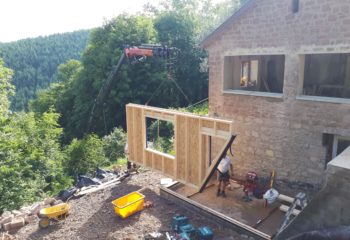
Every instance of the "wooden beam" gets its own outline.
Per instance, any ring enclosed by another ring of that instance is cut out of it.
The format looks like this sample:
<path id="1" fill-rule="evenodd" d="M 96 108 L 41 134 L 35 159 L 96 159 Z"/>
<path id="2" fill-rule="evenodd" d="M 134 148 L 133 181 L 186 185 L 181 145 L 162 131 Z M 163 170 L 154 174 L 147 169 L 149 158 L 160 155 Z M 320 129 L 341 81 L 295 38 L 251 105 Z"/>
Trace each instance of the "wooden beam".
<path id="1" fill-rule="evenodd" d="M 185 182 L 188 183 L 189 181 L 189 150 L 190 147 L 188 143 L 189 143 L 189 133 L 188 135 L 189 129 L 188 118 L 186 118 L 185 121 L 186 130 L 185 135 L 186 150 L 185 165 Z"/>
<path id="2" fill-rule="evenodd" d="M 286 205 L 281 205 L 279 208 L 280 211 L 284 212 L 288 212 L 288 211 L 290 207 Z M 297 216 L 301 211 L 297 209 L 293 209 L 292 214 L 292 215 Z"/>
<path id="3" fill-rule="evenodd" d="M 225 139 L 225 140 L 229 138 L 232 134 L 230 131 L 217 130 L 205 127 L 201 127 L 201 133 L 209 136 Z"/>
<path id="4" fill-rule="evenodd" d="M 221 160 L 223 158 L 227 151 L 231 146 L 236 136 L 232 135 L 226 142 L 225 144 L 221 150 L 218 155 L 213 162 L 209 169 L 209 171 L 208 173 L 202 182 L 199 189 L 199 192 L 202 192 L 205 188 L 210 178 L 215 171 Z"/>
<path id="5" fill-rule="evenodd" d="M 216 118 L 214 119 L 210 117 L 197 115 L 192 113 L 182 112 L 176 110 L 172 110 L 154 107 L 147 106 L 129 103 L 129 104 L 126 105 L 135 108 L 139 108 L 155 112 L 162 112 L 167 115 L 172 115 L 183 116 L 188 117 L 201 119 L 205 120 L 218 122 L 230 125 L 232 124 L 232 121 L 223 119 Z"/>
<path id="6" fill-rule="evenodd" d="M 145 112 L 145 117 L 146 117 L 159 120 L 168 121 L 174 123 L 175 119 L 175 116 L 167 115 L 156 112 L 157 113 L 153 112 L 152 112 L 148 110 L 143 110 L 147 112 Z"/>
<path id="7" fill-rule="evenodd" d="M 198 178 L 198 182 L 200 183 L 202 179 L 202 173 L 203 175 L 202 167 L 204 163 L 205 165 L 205 161 L 203 164 L 203 159 L 202 148 L 206 146 L 203 146 L 203 142 L 202 135 L 199 130 L 198 136 L 199 142 L 199 148 L 198 161 L 197 159 L 199 168 Z M 199 119 L 199 129 L 201 129 L 202 123 L 201 119 L 200 121 Z"/>

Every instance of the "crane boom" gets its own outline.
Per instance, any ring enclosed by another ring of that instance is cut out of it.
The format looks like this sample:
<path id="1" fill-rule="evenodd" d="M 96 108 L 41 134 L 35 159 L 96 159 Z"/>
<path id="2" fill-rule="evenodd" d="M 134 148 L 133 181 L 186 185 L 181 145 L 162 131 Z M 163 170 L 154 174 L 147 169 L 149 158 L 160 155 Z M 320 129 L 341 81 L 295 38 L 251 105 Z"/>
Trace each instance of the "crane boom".
<path id="1" fill-rule="evenodd" d="M 90 113 L 87 128 L 87 133 L 91 130 L 94 118 L 95 118 L 96 108 L 103 103 L 105 99 L 109 94 L 111 90 L 112 85 L 117 79 L 117 75 L 125 59 L 132 59 L 131 63 L 134 64 L 144 61 L 148 57 L 155 57 L 155 56 L 167 59 L 169 59 L 171 55 L 171 52 L 175 52 L 176 48 L 170 48 L 166 46 L 156 45 L 142 45 L 138 47 L 125 47 L 122 54 L 119 59 L 117 65 L 113 66 L 112 70 L 107 79 L 104 83 L 100 89 L 96 98 L 94 101 L 93 106 Z"/>

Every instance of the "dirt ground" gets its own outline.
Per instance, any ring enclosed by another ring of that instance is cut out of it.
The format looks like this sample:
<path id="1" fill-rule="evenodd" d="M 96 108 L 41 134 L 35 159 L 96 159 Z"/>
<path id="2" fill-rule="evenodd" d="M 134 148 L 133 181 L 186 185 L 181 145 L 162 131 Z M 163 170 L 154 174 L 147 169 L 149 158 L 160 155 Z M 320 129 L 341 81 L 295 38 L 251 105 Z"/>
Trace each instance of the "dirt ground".
<path id="1" fill-rule="evenodd" d="M 175 213 L 183 214 L 189 217 L 190 223 L 196 227 L 203 226 L 208 226 L 212 228 L 214 232 L 215 239 L 228 240 L 254 239 L 245 235 L 241 235 L 229 229 L 222 227 L 208 219 L 204 218 L 160 197 L 159 192 L 160 179 L 164 177 L 157 173 L 150 171 L 146 171 L 142 173 L 132 175 L 119 184 L 109 188 L 70 201 L 71 206 L 70 215 L 65 221 L 53 224 L 46 229 L 39 229 L 38 223 L 29 224 L 22 228 L 15 234 L 18 239 L 30 239 L 34 240 L 49 239 L 65 239 L 69 240 L 96 239 L 144 239 L 147 234 L 154 232 L 163 232 L 171 230 L 171 220 Z M 146 209 L 125 219 L 119 218 L 115 213 L 111 201 L 133 191 L 138 190 L 142 188 L 146 188 L 141 192 L 145 195 L 145 199 L 153 202 L 154 206 Z"/>

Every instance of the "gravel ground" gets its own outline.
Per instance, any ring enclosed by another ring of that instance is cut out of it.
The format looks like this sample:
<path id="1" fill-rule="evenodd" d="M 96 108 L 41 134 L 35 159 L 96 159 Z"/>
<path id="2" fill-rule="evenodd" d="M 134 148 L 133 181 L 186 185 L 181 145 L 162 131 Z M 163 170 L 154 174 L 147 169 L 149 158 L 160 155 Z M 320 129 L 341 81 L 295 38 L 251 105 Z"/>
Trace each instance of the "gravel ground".
<path id="1" fill-rule="evenodd" d="M 214 231 L 215 239 L 235 240 L 248 239 L 253 239 L 245 235 L 241 235 L 229 229 L 220 226 L 213 222 L 172 203 L 164 199 L 159 196 L 159 186 L 160 180 L 163 176 L 157 173 L 149 171 L 130 176 L 121 183 L 112 187 L 70 201 L 71 206 L 70 215 L 66 220 L 52 225 L 45 229 L 39 229 L 38 224 L 36 223 L 29 224 L 22 228 L 15 234 L 18 239 L 30 239 L 34 240 L 49 239 L 65 239 L 69 240 L 96 239 L 144 239 L 145 235 L 154 232 L 160 232 L 169 231 L 171 227 L 171 219 L 175 213 L 183 214 L 189 217 L 190 223 L 197 227 L 205 225 L 211 227 Z M 146 200 L 152 201 L 154 206 L 144 210 L 125 219 L 120 219 L 115 213 L 111 202 L 115 199 L 133 191 L 138 190 L 144 188 L 142 192 L 146 197 Z"/>

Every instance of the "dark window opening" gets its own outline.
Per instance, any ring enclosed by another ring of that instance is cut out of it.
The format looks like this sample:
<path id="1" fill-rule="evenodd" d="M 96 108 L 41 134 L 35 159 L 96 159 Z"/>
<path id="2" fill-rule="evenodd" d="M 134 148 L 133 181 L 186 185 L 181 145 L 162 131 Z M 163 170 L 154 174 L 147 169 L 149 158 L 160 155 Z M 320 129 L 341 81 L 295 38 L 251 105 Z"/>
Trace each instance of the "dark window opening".
<path id="1" fill-rule="evenodd" d="M 338 155 L 342 153 L 346 148 L 350 146 L 350 139 L 338 139 L 338 142 L 336 150 L 336 155 Z"/>
<path id="2" fill-rule="evenodd" d="M 303 94 L 305 95 L 342 98 L 350 98 L 350 53 L 344 54 L 315 54 L 305 55 L 305 64 L 304 75 Z"/>
<path id="3" fill-rule="evenodd" d="M 293 6 L 293 13 L 297 13 L 299 10 L 299 0 L 293 0 L 292 4 Z"/>
<path id="4" fill-rule="evenodd" d="M 146 148 L 149 148 L 163 153 L 168 154 L 175 156 L 174 141 L 174 126 L 172 122 L 150 118 L 146 118 Z"/>
<path id="5" fill-rule="evenodd" d="M 282 93 L 283 91 L 284 72 L 285 56 L 283 55 L 264 55 L 260 56 L 235 56 L 225 57 L 224 76 L 224 90 L 241 90 L 265 92 Z"/>

